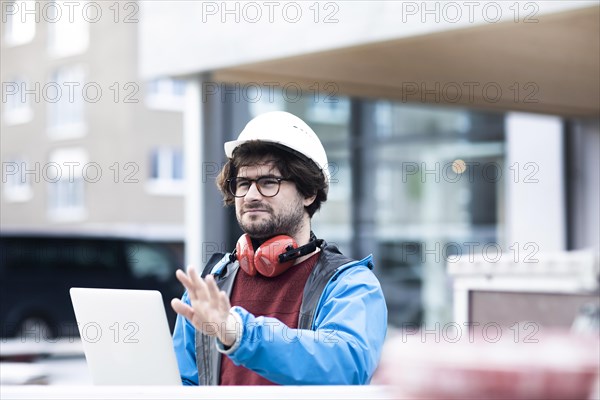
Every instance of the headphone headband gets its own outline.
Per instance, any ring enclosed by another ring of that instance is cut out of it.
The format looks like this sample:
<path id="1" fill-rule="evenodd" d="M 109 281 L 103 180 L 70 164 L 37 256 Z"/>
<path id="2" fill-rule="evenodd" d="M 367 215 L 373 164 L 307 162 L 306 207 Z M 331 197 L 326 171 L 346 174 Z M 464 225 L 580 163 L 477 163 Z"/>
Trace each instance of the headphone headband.
<path id="1" fill-rule="evenodd" d="M 297 248 L 293 249 L 288 248 L 287 251 L 279 255 L 278 258 L 279 262 L 282 263 L 298 258 L 311 253 L 315 251 L 317 247 L 320 247 L 324 241 L 321 239 L 317 239 L 313 232 L 311 230 L 310 235 L 310 241 L 306 244 Z"/>

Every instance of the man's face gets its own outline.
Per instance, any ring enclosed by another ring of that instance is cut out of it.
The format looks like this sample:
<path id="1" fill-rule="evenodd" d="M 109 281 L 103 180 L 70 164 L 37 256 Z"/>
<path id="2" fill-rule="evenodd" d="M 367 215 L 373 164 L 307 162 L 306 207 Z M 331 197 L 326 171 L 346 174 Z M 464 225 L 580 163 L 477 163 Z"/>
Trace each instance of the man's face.
<path id="1" fill-rule="evenodd" d="M 246 195 L 235 199 L 236 216 L 240 227 L 253 238 L 264 239 L 283 234 L 293 237 L 307 221 L 304 206 L 310 204 L 311 200 L 303 198 L 297 190 L 294 182 L 282 180 L 280 184 L 279 191 L 274 197 L 266 197 L 259 192 L 256 182 L 251 182 Z M 279 178 L 285 178 L 273 163 L 265 160 L 256 165 L 240 167 L 236 178 L 257 179 L 264 176 Z"/>

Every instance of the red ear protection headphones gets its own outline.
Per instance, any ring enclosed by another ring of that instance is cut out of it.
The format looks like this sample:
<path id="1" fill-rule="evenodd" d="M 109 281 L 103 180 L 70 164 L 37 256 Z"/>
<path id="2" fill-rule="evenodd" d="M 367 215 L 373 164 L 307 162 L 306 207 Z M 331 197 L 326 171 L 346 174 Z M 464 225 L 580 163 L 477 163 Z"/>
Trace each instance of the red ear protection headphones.
<path id="1" fill-rule="evenodd" d="M 255 250 L 250 236 L 247 234 L 242 235 L 238 240 L 235 251 L 231 256 L 232 259 L 237 259 L 242 269 L 249 275 L 253 276 L 258 273 L 267 277 L 274 277 L 283 273 L 293 266 L 295 259 L 302 256 L 313 252 L 323 240 L 316 239 L 315 235 L 311 232 L 311 239 L 308 244 L 299 247 L 294 239 L 285 235 L 279 235 L 269 239 L 263 243 Z"/>

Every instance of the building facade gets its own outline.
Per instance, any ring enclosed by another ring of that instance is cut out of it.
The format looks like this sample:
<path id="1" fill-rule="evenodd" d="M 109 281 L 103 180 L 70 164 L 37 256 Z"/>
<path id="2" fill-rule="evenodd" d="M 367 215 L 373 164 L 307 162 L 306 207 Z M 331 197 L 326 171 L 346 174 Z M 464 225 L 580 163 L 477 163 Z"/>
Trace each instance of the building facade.
<path id="1" fill-rule="evenodd" d="M 138 5 L 134 2 L 123 4 L 100 2 L 66 2 L 2 1 L 2 114 L 1 131 L 2 187 L 0 223 L 3 229 L 99 231 L 110 233 L 123 232 L 182 239 L 184 181 L 182 144 L 184 84 L 180 81 L 161 78 L 140 80 L 138 70 Z"/>
<path id="2" fill-rule="evenodd" d="M 223 164 L 222 142 L 232 140 L 250 118 L 261 110 L 289 110 L 306 119 L 325 143 L 333 173 L 329 200 L 312 221 L 316 234 L 339 245 L 345 253 L 357 258 L 372 253 L 390 310 L 390 323 L 442 323 L 452 320 L 451 277 L 447 274 L 448 264 L 476 255 L 494 262 L 499 256 L 535 260 L 536 255 L 589 247 L 598 251 L 598 207 L 591 204 L 600 198 L 595 169 L 599 161 L 584 149 L 597 146 L 599 101 L 598 20 L 600 9 L 594 2 L 408 2 L 404 1 L 307 3 L 287 2 L 247 2 L 143 3 L 144 17 L 140 27 L 141 74 L 148 77 L 163 75 L 184 77 L 190 81 L 185 113 L 190 122 L 184 126 L 189 183 L 186 195 L 186 239 L 188 263 L 201 264 L 216 250 L 229 252 L 240 233 L 230 210 L 221 208 L 209 167 Z M 174 28 L 156 31 L 157 24 Z M 577 179 L 567 172 L 577 168 Z"/>
<path id="3" fill-rule="evenodd" d="M 600 124 L 599 6 L 594 2 L 313 2 L 76 2 L 86 12 L 82 22 L 60 25 L 59 8 L 67 16 L 65 3 L 18 2 L 3 2 L 2 78 L 3 84 L 2 139 L 2 226 L 131 229 L 137 232 L 185 236 L 187 262 L 201 265 L 215 252 L 230 252 L 240 234 L 232 208 L 225 208 L 213 182 L 225 160 L 223 142 L 234 139 L 250 118 L 266 110 L 286 110 L 301 116 L 317 132 L 327 150 L 332 176 L 329 198 L 313 219 L 313 231 L 356 259 L 372 253 L 394 325 L 444 322 L 452 319 L 450 264 L 475 255 L 493 261 L 500 256 L 535 260 L 538 254 L 584 248 L 598 249 Z M 40 12 L 40 21 L 32 25 L 23 6 Z M 79 96 L 66 97 L 72 87 Z"/>

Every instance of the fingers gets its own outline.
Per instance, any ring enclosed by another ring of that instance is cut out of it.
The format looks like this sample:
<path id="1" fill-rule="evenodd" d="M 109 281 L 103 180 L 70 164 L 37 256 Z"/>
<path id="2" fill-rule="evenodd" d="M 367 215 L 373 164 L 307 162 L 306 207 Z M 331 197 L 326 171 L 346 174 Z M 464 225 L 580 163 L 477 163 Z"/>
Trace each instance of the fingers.
<path id="1" fill-rule="evenodd" d="M 213 276 L 212 275 L 208 275 L 205 279 L 208 295 L 210 299 L 217 303 L 219 298 L 219 290 L 217 286 Z"/>
<path id="2" fill-rule="evenodd" d="M 187 291 L 189 297 L 191 301 L 206 301 L 206 295 L 207 289 L 203 279 L 199 277 L 195 270 L 191 265 L 187 269 L 187 273 L 180 269 L 176 270 L 176 278 L 180 281 Z"/>
<path id="3" fill-rule="evenodd" d="M 176 270 L 176 276 L 186 289 L 191 304 L 187 304 L 178 299 L 172 299 L 171 304 L 175 312 L 183 316 L 191 322 L 197 329 L 201 329 L 203 323 L 208 322 L 220 324 L 226 321 L 231 307 L 229 299 L 225 292 L 220 291 L 213 276 L 209 275 L 204 279 L 198 275 L 194 268 L 190 266 L 187 270 L 187 273 L 181 270 Z"/>
<path id="4" fill-rule="evenodd" d="M 193 284 L 191 280 L 188 276 L 183 270 L 179 269 L 176 272 L 176 276 L 177 278 L 182 284 L 186 289 L 189 292 L 193 290 Z"/>
<path id="5" fill-rule="evenodd" d="M 216 284 L 216 283 L 212 277 L 206 279 L 211 298 L 214 300 L 214 306 L 219 312 L 223 316 L 227 315 L 231 307 L 230 305 L 229 298 L 224 291 L 220 291 Z"/>
<path id="6" fill-rule="evenodd" d="M 191 322 L 194 316 L 194 312 L 193 308 L 188 305 L 184 303 L 179 299 L 174 298 L 171 302 L 171 305 L 175 312 L 183 316 Z"/>
<path id="7" fill-rule="evenodd" d="M 189 266 L 187 274 L 188 278 L 191 282 L 194 293 L 193 294 L 193 299 L 201 302 L 210 301 L 210 298 L 208 294 L 208 289 L 204 279 L 199 276 L 196 271 L 192 266 Z"/>
<path id="8" fill-rule="evenodd" d="M 218 293 L 219 308 L 220 312 L 224 314 L 228 314 L 231 308 L 231 306 L 228 295 L 223 291 L 222 291 Z"/>
<path id="9" fill-rule="evenodd" d="M 191 265 L 187 267 L 187 274 L 189 278 L 193 284 L 197 285 L 201 279 L 198 275 L 193 266 L 192 267 Z"/>
<path id="10" fill-rule="evenodd" d="M 180 269 L 176 271 L 176 278 L 180 281 L 187 291 L 192 307 L 198 307 L 203 310 L 209 308 L 216 309 L 220 311 L 224 310 L 226 308 L 229 312 L 229 300 L 226 295 L 222 300 L 221 293 L 213 276 L 209 275 L 204 279 L 198 276 L 198 275 L 193 267 L 189 266 L 186 273 Z M 226 301 L 222 302 L 224 298 Z"/>

